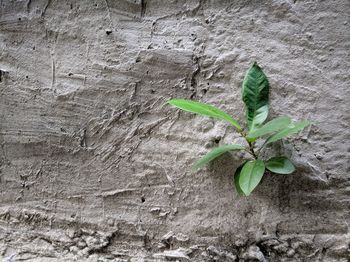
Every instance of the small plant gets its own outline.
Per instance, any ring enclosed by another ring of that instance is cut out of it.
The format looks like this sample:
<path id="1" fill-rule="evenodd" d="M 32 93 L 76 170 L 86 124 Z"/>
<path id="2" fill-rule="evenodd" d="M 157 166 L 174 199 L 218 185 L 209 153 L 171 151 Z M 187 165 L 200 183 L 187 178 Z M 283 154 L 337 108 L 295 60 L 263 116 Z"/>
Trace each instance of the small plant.
<path id="1" fill-rule="evenodd" d="M 223 120 L 231 124 L 247 142 L 247 146 L 236 144 L 223 145 L 215 148 L 194 164 L 193 169 L 196 170 L 201 168 L 209 162 L 223 154 L 230 151 L 244 150 L 250 154 L 252 159 L 248 160 L 236 170 L 234 180 L 236 189 L 240 195 L 249 196 L 260 182 L 264 174 L 266 169 L 274 173 L 281 174 L 291 174 L 295 169 L 291 161 L 286 156 L 279 156 L 264 160 L 259 158 L 260 153 L 264 147 L 272 143 L 302 130 L 311 123 L 307 120 L 292 122 L 290 118 L 285 116 L 275 118 L 264 124 L 265 120 L 267 119 L 269 107 L 268 101 L 269 93 L 269 85 L 267 77 L 257 63 L 254 63 L 245 75 L 242 88 L 242 98 L 245 104 L 247 127 L 247 131 L 244 130 L 239 123 L 228 114 L 213 106 L 206 104 L 183 99 L 172 99 L 167 102 L 170 104 L 185 111 L 205 116 Z M 266 138 L 260 148 L 256 148 L 256 140 Z"/>

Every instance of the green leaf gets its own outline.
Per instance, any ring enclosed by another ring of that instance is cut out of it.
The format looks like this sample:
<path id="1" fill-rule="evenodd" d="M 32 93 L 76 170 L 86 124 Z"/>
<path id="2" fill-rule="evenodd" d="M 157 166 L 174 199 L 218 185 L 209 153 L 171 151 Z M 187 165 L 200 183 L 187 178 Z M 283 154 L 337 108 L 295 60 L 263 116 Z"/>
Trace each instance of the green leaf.
<path id="1" fill-rule="evenodd" d="M 263 136 L 267 134 L 275 132 L 285 128 L 291 123 L 291 119 L 288 117 L 278 117 L 268 122 L 262 126 L 249 133 L 247 137 L 250 138 L 255 138 Z"/>
<path id="2" fill-rule="evenodd" d="M 189 100 L 181 99 L 172 99 L 166 102 L 170 104 L 183 110 L 201 115 L 215 118 L 227 121 L 235 127 L 240 131 L 243 129 L 241 127 L 236 120 L 226 113 L 215 107 L 207 104 L 197 102 Z"/>
<path id="3" fill-rule="evenodd" d="M 240 173 L 239 180 L 239 185 L 241 189 L 246 196 L 250 195 L 251 193 L 259 183 L 261 180 L 265 170 L 265 166 L 263 161 L 258 159 L 259 160 L 252 160 L 245 163 Z"/>
<path id="4" fill-rule="evenodd" d="M 245 148 L 242 146 L 237 144 L 233 144 L 231 145 L 226 145 L 220 146 L 212 150 L 203 157 L 198 161 L 194 164 L 192 169 L 195 170 L 201 168 L 214 159 L 227 152 L 235 150 L 242 150 Z"/>
<path id="5" fill-rule="evenodd" d="M 269 107 L 270 106 L 266 105 L 264 106 L 263 106 L 258 109 L 257 108 L 256 114 L 252 121 L 250 131 L 252 131 L 257 127 L 258 127 L 267 119 Z"/>
<path id="6" fill-rule="evenodd" d="M 260 67 L 255 62 L 246 74 L 244 80 L 243 79 L 242 96 L 243 100 L 246 106 L 246 116 L 249 130 L 253 130 L 257 126 L 261 125 L 266 119 L 268 115 L 268 107 L 269 85 L 268 80 L 266 76 Z"/>
<path id="7" fill-rule="evenodd" d="M 246 162 L 245 163 L 238 167 L 236 170 L 234 175 L 234 179 L 235 187 L 239 195 L 244 196 L 246 196 L 242 190 L 239 184 L 239 180 L 241 171 L 243 167 Z"/>
<path id="8" fill-rule="evenodd" d="M 291 124 L 286 128 L 282 130 L 268 138 L 264 144 L 265 145 L 267 145 L 271 143 L 281 139 L 290 135 L 296 133 L 300 131 L 306 127 L 310 125 L 310 122 L 306 120 L 301 121 L 297 122 Z"/>
<path id="9" fill-rule="evenodd" d="M 279 174 L 290 174 L 294 172 L 295 170 L 295 168 L 291 161 L 287 158 L 283 156 L 279 157 L 274 157 L 265 162 L 266 168 L 272 172 Z"/>

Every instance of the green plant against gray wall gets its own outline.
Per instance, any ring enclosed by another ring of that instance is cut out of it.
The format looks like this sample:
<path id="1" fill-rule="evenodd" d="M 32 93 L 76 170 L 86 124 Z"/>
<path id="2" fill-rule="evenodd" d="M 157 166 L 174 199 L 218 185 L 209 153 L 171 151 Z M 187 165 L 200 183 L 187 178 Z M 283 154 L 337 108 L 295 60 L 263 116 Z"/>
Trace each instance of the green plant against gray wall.
<path id="1" fill-rule="evenodd" d="M 257 63 L 254 63 L 245 75 L 242 88 L 242 98 L 245 104 L 246 118 L 246 130 L 233 118 L 228 114 L 213 106 L 206 104 L 184 99 L 170 99 L 168 103 L 185 111 L 201 115 L 226 121 L 232 125 L 245 140 L 247 144 L 246 146 L 234 144 L 223 145 L 215 148 L 194 164 L 193 169 L 196 170 L 201 168 L 214 159 L 227 152 L 233 151 L 244 150 L 250 154 L 251 159 L 245 161 L 244 164 L 237 168 L 234 179 L 236 189 L 240 195 L 249 196 L 260 182 L 264 174 L 266 169 L 277 174 L 290 174 L 294 172 L 295 168 L 291 161 L 286 156 L 278 156 L 265 160 L 259 157 L 261 152 L 267 145 L 293 134 L 297 133 L 311 124 L 306 120 L 293 122 L 288 116 L 281 116 L 264 123 L 268 116 L 269 106 L 269 83 L 267 77 Z M 258 149 L 256 143 L 258 139 L 266 139 Z"/>

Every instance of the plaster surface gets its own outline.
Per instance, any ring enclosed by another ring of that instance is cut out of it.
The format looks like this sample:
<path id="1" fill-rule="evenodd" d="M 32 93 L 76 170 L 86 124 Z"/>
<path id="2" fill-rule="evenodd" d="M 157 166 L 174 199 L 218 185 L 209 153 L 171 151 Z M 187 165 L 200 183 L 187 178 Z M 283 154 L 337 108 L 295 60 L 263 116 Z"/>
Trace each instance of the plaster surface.
<path id="1" fill-rule="evenodd" d="M 174 1 L 146 0 L 106 0 L 82 1 L 35 0 L 19 1 L 1 0 L 0 6 L 0 257 L 5 261 L 321 261 L 349 261 L 350 190 L 349 169 L 350 2 L 346 0 L 326 1 L 273 0 L 269 1 L 180 0 Z M 233 172 L 243 161 L 242 154 L 227 154 L 200 171 L 191 174 L 190 166 L 210 149 L 220 144 L 243 142 L 226 123 L 188 114 L 165 105 L 165 101 L 171 98 L 186 98 L 213 104 L 226 111 L 243 123 L 244 111 L 241 99 L 241 84 L 245 73 L 254 60 L 262 66 L 270 81 L 270 117 L 287 115 L 294 119 L 310 119 L 314 124 L 296 136 L 273 145 L 265 154 L 284 154 L 291 158 L 297 169 L 293 175 L 266 175 L 257 190 L 248 198 L 239 197 L 233 186 Z"/>

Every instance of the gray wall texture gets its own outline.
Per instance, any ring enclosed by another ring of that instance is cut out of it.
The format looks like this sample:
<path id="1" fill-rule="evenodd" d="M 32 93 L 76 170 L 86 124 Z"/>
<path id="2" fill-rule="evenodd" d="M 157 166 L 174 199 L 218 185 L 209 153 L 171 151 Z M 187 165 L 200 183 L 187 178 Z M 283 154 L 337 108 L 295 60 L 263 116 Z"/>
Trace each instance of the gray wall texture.
<path id="1" fill-rule="evenodd" d="M 0 256 L 5 261 L 168 261 L 348 261 L 350 236 L 349 121 L 350 95 L 349 90 L 350 4 L 348 0 L 327 1 L 277 0 L 264 1 L 252 0 L 172 0 L 103 0 L 85 1 L 33 0 L 19 1 L 1 0 L 0 6 Z M 164 104 L 168 98 L 189 98 L 218 106 L 243 122 L 244 110 L 241 98 L 241 84 L 245 73 L 254 60 L 264 68 L 271 84 L 270 117 L 287 115 L 295 119 L 310 119 L 314 124 L 301 133 L 270 148 L 269 154 L 284 154 L 292 159 L 298 170 L 292 175 L 266 175 L 261 185 L 250 197 L 239 197 L 233 186 L 234 169 L 242 163 L 242 154 L 226 155 L 202 170 L 192 174 L 190 167 L 193 162 L 218 144 L 243 143 L 232 128 L 224 123 L 181 112 Z"/>

